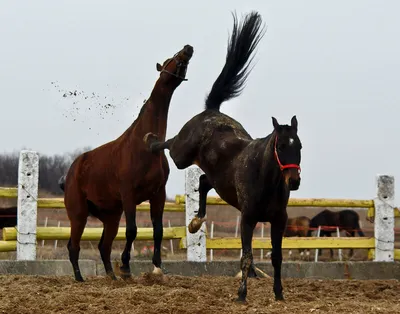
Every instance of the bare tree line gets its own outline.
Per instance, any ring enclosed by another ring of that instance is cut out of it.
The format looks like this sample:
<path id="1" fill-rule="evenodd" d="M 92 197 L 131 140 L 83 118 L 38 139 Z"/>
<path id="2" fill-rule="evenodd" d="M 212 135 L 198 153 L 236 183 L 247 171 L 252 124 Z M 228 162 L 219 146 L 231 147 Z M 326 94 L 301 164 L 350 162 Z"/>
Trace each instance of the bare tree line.
<path id="1" fill-rule="evenodd" d="M 61 196 L 63 194 L 58 185 L 58 181 L 61 176 L 67 173 L 70 166 L 74 159 L 84 152 L 91 150 L 90 146 L 84 148 L 62 154 L 49 155 L 41 154 L 39 152 L 39 190 L 50 193 L 56 196 Z M 0 154 L 0 187 L 16 187 L 18 183 L 18 174 L 19 152 L 15 152 L 11 153 L 6 153 Z M 167 197 L 167 201 L 173 202 L 175 201 L 174 197 Z"/>
<path id="2" fill-rule="evenodd" d="M 84 148 L 75 150 L 75 151 L 62 154 L 48 155 L 39 153 L 39 189 L 55 195 L 61 195 L 62 193 L 58 185 L 59 178 L 67 172 L 74 159 L 81 154 L 91 149 L 90 147 L 84 147 Z M 11 153 L 6 153 L 0 154 L 0 186 L 5 187 L 16 187 L 18 183 L 18 174 L 19 152 L 13 152 Z"/>

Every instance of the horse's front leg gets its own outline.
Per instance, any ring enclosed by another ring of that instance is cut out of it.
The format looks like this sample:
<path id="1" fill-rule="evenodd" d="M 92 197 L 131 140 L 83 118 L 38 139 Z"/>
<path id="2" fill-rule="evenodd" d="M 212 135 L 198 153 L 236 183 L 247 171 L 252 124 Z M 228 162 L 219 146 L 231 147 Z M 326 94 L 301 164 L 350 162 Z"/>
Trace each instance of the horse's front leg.
<path id="1" fill-rule="evenodd" d="M 152 261 L 154 266 L 153 274 L 163 274 L 161 266 L 161 246 L 163 235 L 163 215 L 166 196 L 165 186 L 160 188 L 160 189 L 150 200 L 150 213 L 153 226 L 153 230 L 154 248 Z"/>
<path id="2" fill-rule="evenodd" d="M 241 283 L 238 292 L 238 297 L 237 302 L 245 302 L 247 294 L 247 280 L 249 273 L 250 269 L 253 265 L 252 244 L 253 231 L 257 223 L 256 221 L 242 213 L 241 224 L 241 235 L 242 249 L 243 255 L 242 255 L 240 267 L 241 267 L 242 275 Z"/>
<path id="3" fill-rule="evenodd" d="M 282 240 L 285 227 L 286 223 L 287 215 L 285 220 L 285 216 L 279 221 L 271 222 L 271 234 L 272 252 L 271 257 L 272 263 L 274 270 L 274 280 L 273 289 L 275 296 L 275 300 L 284 300 L 283 293 L 283 289 L 281 279 L 282 254 Z"/>
<path id="4" fill-rule="evenodd" d="M 206 209 L 207 193 L 213 188 L 206 175 L 202 174 L 199 179 L 199 210 L 197 214 L 191 221 L 188 227 L 189 232 L 193 234 L 197 232 L 201 227 L 202 223 L 205 221 Z"/>

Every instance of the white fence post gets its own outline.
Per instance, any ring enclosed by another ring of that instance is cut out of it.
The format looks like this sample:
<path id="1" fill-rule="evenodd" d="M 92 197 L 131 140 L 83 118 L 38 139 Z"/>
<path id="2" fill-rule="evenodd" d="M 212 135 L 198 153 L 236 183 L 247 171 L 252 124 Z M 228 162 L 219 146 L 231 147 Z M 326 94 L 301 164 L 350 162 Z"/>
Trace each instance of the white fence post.
<path id="1" fill-rule="evenodd" d="M 377 196 L 374 200 L 375 212 L 374 230 L 375 242 L 375 254 L 374 261 L 383 261 L 390 262 L 394 261 L 394 241 L 395 237 L 394 230 L 394 200 L 395 192 L 394 185 L 395 181 L 393 176 L 383 175 L 377 175 Z"/>
<path id="2" fill-rule="evenodd" d="M 203 262 L 207 262 L 206 241 L 206 226 L 204 222 L 198 232 L 191 234 L 188 230 L 188 226 L 197 213 L 199 208 L 199 191 L 198 193 L 199 179 L 203 172 L 198 166 L 194 166 L 186 169 L 185 174 L 186 175 L 185 182 L 185 202 L 186 228 L 187 250 L 187 261 Z"/>
<path id="3" fill-rule="evenodd" d="M 17 260 L 36 260 L 36 237 L 37 215 L 38 182 L 39 170 L 39 157 L 37 153 L 33 151 L 23 150 L 20 152 L 18 174 L 18 193 L 17 226 Z"/>

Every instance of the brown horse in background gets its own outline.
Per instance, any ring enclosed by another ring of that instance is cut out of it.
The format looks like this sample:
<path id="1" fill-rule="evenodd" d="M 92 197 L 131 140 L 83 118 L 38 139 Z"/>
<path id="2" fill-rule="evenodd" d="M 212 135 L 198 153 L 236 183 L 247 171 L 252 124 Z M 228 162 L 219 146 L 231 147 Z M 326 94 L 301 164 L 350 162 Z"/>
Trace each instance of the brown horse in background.
<path id="1" fill-rule="evenodd" d="M 308 217 L 304 216 L 298 216 L 300 217 L 296 217 L 288 218 L 287 225 L 284 233 L 284 237 L 307 237 L 310 225 L 310 220 Z M 299 249 L 300 255 L 304 256 L 304 250 L 309 257 L 309 250 Z M 291 250 L 289 250 L 289 255 L 291 255 Z"/>
<path id="2" fill-rule="evenodd" d="M 103 224 L 104 228 L 98 247 L 106 272 L 112 279 L 116 279 L 110 260 L 112 244 L 118 231 L 120 219 L 124 211 L 126 219 L 126 245 L 121 257 L 122 264 L 120 268 L 122 277 L 127 278 L 131 277 L 130 264 L 130 255 L 133 242 L 137 236 L 136 213 L 136 206 L 144 201 L 149 200 L 150 204 L 150 213 L 153 226 L 154 248 L 153 256 L 154 272 L 161 273 L 161 256 L 160 252 L 163 233 L 163 214 L 166 195 L 165 187 L 169 174 L 169 165 L 164 153 L 152 154 L 143 142 L 144 135 L 150 132 L 157 134 L 160 138 L 165 139 L 170 101 L 175 90 L 185 79 L 188 64 L 193 54 L 193 47 L 186 45 L 183 49 L 167 60 L 161 65 L 157 63 L 156 67 L 160 74 L 151 93 L 150 97 L 143 106 L 138 117 L 128 129 L 118 138 L 95 149 L 78 156 L 72 164 L 66 176 L 61 178 L 58 183 L 65 193 L 64 200 L 71 227 L 71 234 L 68 244 L 69 256 L 74 272 L 76 281 L 83 281 L 78 262 L 80 249 L 80 241 L 89 215 L 97 217 Z"/>

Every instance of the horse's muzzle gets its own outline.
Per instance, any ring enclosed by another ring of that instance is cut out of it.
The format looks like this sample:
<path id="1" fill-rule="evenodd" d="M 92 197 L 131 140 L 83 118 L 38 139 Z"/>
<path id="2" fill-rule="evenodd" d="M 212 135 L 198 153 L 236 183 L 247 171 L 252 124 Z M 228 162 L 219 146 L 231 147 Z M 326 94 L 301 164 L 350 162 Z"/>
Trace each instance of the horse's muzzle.
<path id="1" fill-rule="evenodd" d="M 189 45 L 185 45 L 183 50 L 183 54 L 189 59 L 193 56 L 194 51 L 193 47 Z"/>
<path id="2" fill-rule="evenodd" d="M 295 191 L 299 189 L 301 179 L 299 177 L 298 179 L 294 179 L 290 178 L 288 183 L 289 187 L 289 188 L 291 191 Z"/>

